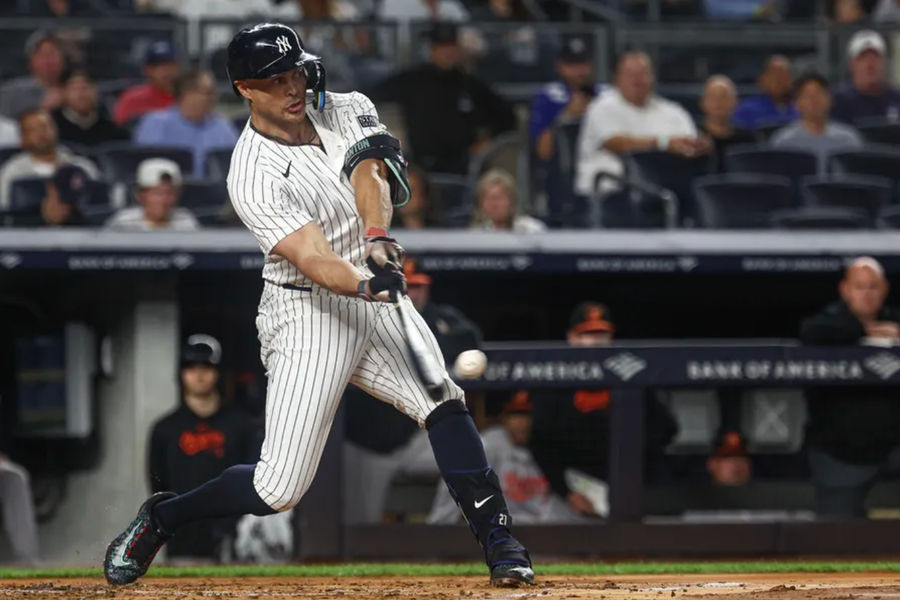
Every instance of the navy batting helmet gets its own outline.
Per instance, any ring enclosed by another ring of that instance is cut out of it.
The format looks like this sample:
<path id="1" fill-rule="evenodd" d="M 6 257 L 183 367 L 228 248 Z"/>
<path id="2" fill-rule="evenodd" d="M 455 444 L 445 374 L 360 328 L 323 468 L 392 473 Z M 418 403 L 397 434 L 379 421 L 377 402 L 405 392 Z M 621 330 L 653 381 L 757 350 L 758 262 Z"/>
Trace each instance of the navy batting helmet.
<path id="1" fill-rule="evenodd" d="M 307 78 L 307 88 L 315 93 L 314 105 L 317 110 L 323 110 L 325 97 L 325 71 L 320 57 L 306 52 L 302 41 L 299 36 L 291 27 L 278 23 L 262 23 L 239 31 L 230 42 L 227 51 L 227 74 L 236 94 L 240 95 L 233 82 L 242 79 L 266 79 L 296 68 L 303 68 Z"/>

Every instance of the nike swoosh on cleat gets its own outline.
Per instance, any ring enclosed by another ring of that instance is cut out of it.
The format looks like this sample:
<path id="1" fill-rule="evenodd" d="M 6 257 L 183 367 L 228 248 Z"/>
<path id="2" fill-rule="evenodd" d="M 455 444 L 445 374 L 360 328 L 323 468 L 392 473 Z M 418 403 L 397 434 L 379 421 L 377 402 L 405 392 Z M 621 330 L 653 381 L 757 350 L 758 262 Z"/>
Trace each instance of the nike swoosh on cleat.
<path id="1" fill-rule="evenodd" d="M 493 494 L 489 496 L 480 501 L 475 501 L 474 504 L 475 508 L 478 509 L 482 506 L 494 496 Z"/>
<path id="2" fill-rule="evenodd" d="M 125 560 L 125 552 L 127 548 L 127 540 L 132 537 L 140 526 L 138 522 L 123 539 L 118 548 L 111 558 L 111 565 L 116 568 L 124 568 L 132 565 Z"/>

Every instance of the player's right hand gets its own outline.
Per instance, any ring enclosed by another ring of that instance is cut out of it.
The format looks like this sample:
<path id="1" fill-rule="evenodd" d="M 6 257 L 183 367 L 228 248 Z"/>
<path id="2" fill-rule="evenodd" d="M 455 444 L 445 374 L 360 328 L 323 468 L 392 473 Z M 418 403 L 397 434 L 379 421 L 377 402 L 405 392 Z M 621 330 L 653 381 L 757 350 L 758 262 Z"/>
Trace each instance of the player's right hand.
<path id="1" fill-rule="evenodd" d="M 407 284 L 405 275 L 399 270 L 389 268 L 377 274 L 365 282 L 365 289 L 362 296 L 371 301 L 392 302 L 398 294 L 405 294 L 407 289 Z"/>

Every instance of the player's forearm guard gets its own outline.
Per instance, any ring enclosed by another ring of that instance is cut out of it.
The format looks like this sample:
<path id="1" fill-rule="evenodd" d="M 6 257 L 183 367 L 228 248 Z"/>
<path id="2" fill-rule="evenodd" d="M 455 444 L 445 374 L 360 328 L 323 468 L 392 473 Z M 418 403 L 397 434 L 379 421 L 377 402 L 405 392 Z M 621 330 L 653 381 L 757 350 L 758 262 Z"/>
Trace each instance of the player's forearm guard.
<path id="1" fill-rule="evenodd" d="M 411 194 L 407 174 L 407 162 L 402 153 L 399 141 L 388 133 L 383 133 L 371 136 L 360 141 L 352 146 L 346 153 L 343 170 L 349 177 L 360 162 L 367 159 L 381 159 L 388 168 L 391 200 L 394 207 L 404 206 L 409 200 Z"/>

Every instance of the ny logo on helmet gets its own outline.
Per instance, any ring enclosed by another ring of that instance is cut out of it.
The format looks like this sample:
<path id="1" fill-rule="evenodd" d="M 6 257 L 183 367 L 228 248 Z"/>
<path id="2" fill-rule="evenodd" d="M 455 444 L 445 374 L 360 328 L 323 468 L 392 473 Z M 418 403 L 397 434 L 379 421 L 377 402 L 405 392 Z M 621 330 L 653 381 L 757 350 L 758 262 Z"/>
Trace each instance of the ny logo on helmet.
<path id="1" fill-rule="evenodd" d="M 283 35 L 276 38 L 276 45 L 281 54 L 283 55 L 287 53 L 291 50 L 291 44 L 289 38 Z"/>

